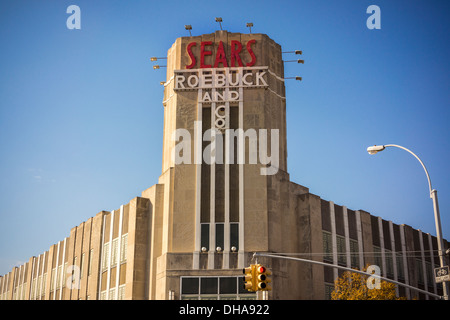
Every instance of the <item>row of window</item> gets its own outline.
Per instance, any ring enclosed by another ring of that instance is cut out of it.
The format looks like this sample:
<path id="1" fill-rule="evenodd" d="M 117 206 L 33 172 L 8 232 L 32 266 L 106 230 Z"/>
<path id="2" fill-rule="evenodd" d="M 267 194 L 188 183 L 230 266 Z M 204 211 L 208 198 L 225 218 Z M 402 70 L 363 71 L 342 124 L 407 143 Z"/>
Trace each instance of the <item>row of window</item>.
<path id="1" fill-rule="evenodd" d="M 397 278 L 400 280 L 405 280 L 404 257 L 402 253 L 395 252 L 395 254 L 390 250 L 384 248 L 384 253 L 385 273 L 387 277 L 393 279 L 394 277 L 394 263 L 396 264 Z M 424 285 L 426 276 L 427 284 L 430 286 L 434 283 L 433 270 L 431 262 L 425 261 L 425 271 L 422 259 L 415 259 L 415 267 L 417 275 L 418 284 Z M 333 262 L 332 239 L 332 234 L 323 230 L 323 259 L 327 262 Z M 345 238 L 339 235 L 336 235 L 337 254 L 338 264 L 341 265 L 346 266 L 347 253 L 345 243 Z M 350 239 L 350 253 L 351 268 L 356 268 L 360 269 L 359 260 L 359 256 L 360 254 L 357 240 Z M 382 269 L 383 263 L 382 251 L 380 247 L 374 245 L 373 250 L 373 258 L 374 264 L 378 266 Z"/>
<path id="2" fill-rule="evenodd" d="M 23 300 L 25 299 L 25 295 L 24 284 L 20 284 L 22 285 L 18 286 L 14 292 L 13 300 Z M 26 286 L 26 283 L 25 284 Z"/>
<path id="3" fill-rule="evenodd" d="M 231 277 L 225 276 L 223 277 L 181 277 L 181 299 L 184 300 L 252 300 L 256 299 L 256 293 L 250 293 L 242 287 L 242 277 Z"/>
<path id="4" fill-rule="evenodd" d="M 122 285 L 118 287 L 117 296 L 116 293 L 116 287 L 110 288 L 109 291 L 108 300 L 124 300 L 125 296 L 125 284 Z M 100 296 L 100 300 L 106 300 L 107 298 L 107 291 L 105 290 L 101 292 Z"/>
<path id="5" fill-rule="evenodd" d="M 110 248 L 111 242 L 105 243 L 103 247 L 102 266 L 102 271 L 104 271 L 108 268 L 110 251 L 111 253 L 111 258 L 110 267 L 116 266 L 118 262 L 122 263 L 126 262 L 127 251 L 128 243 L 128 234 L 121 235 L 120 248 L 120 253 L 119 250 L 119 237 L 113 239 L 112 244 L 112 248 Z"/>
<path id="6" fill-rule="evenodd" d="M 416 270 L 418 270 L 418 283 L 422 285 L 426 284 L 425 283 L 424 278 L 424 270 L 423 266 L 422 259 L 416 259 L 415 262 L 416 266 Z M 431 263 L 427 261 L 425 261 L 425 274 L 428 286 L 429 285 L 430 286 L 434 281 L 433 269 Z"/>
<path id="7" fill-rule="evenodd" d="M 347 255 L 345 241 L 345 237 L 336 234 L 337 258 L 337 263 L 340 265 L 347 266 Z M 360 255 L 358 241 L 349 238 L 350 250 L 349 254 L 350 258 L 350 267 L 360 269 Z M 324 261 L 333 262 L 332 241 L 331 233 L 324 231 L 323 234 L 323 245 Z M 385 249 L 386 276 L 392 278 L 394 275 L 394 258 L 391 250 Z M 404 272 L 403 255 L 400 253 L 396 253 L 395 258 L 397 266 L 397 275 L 399 279 L 404 279 Z M 382 260 L 382 253 L 380 247 L 374 246 L 373 251 L 374 264 L 381 267 L 383 265 Z"/>
<path id="8" fill-rule="evenodd" d="M 46 286 L 47 273 L 43 274 L 38 277 L 33 279 L 32 283 L 31 292 L 31 298 L 32 300 L 36 299 L 41 296 L 44 295 Z"/>
<path id="9" fill-rule="evenodd" d="M 323 260 L 329 262 L 333 262 L 332 237 L 331 233 L 323 231 L 323 255 L 324 253 Z M 337 253 L 338 265 L 347 265 L 347 255 L 345 242 L 345 238 L 341 236 L 337 235 L 336 237 Z M 359 259 L 360 261 L 358 241 L 350 239 L 350 264 L 352 268 L 359 268 L 360 266 Z"/>
<path id="10" fill-rule="evenodd" d="M 63 266 L 61 265 L 52 269 L 51 273 L 50 292 L 57 290 L 66 287 L 67 276 L 71 276 L 68 274 L 68 261 Z M 30 296 L 32 300 L 37 299 L 45 294 L 46 287 L 47 273 L 40 275 L 32 280 Z M 118 264 L 119 258 L 118 242 L 119 238 L 117 238 L 112 241 L 111 260 L 111 268 Z M 125 263 L 127 254 L 128 234 L 124 234 L 121 238 L 120 263 Z M 80 266 L 79 267 L 78 272 L 72 270 L 72 278 L 79 274 L 79 279 L 83 279 L 85 264 L 86 266 L 86 254 L 84 251 L 81 256 Z M 22 300 L 26 299 L 25 294 L 25 283 L 16 287 L 14 291 L 13 298 L 15 300 Z M 110 241 L 104 245 L 102 270 L 106 269 L 108 266 L 109 252 Z M 90 248 L 88 260 L 88 276 L 92 275 L 92 258 L 95 250 Z M 73 260 L 73 266 L 78 266 L 78 258 L 76 255 Z M 0 300 L 4 300 L 7 296 L 7 292 L 5 292 L 0 295 Z M 119 289 L 120 292 L 124 291 Z"/>
<path id="11" fill-rule="evenodd" d="M 234 246 L 236 252 L 239 250 L 239 223 L 230 223 L 230 232 L 229 236 L 230 238 L 230 248 L 224 248 L 224 234 L 225 236 L 224 227 L 224 223 L 215 223 L 215 246 L 211 249 L 215 250 L 218 246 L 219 248 L 231 250 Z M 210 244 L 210 223 L 201 223 L 201 247 L 211 251 Z"/>
<path id="12" fill-rule="evenodd" d="M 128 234 L 125 234 L 120 237 L 118 237 L 109 242 L 105 243 L 102 250 L 102 271 L 103 275 L 106 274 L 109 278 L 109 273 L 108 269 L 115 267 L 119 264 L 126 263 L 127 252 L 128 242 Z M 120 285 L 117 284 L 106 290 L 101 291 L 100 296 L 100 300 L 123 300 L 125 296 L 125 284 Z"/>

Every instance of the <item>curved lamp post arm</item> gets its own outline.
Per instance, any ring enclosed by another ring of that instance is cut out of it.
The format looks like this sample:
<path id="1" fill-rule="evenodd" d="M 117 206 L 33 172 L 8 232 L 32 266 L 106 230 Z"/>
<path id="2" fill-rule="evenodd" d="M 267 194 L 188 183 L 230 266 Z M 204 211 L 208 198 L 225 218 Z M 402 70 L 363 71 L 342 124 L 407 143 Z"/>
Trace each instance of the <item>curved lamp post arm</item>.
<path id="1" fill-rule="evenodd" d="M 428 172 L 424 164 L 419 157 L 410 150 L 404 147 L 398 145 L 392 144 L 388 144 L 383 146 L 384 147 L 396 147 L 404 150 L 410 153 L 411 154 L 419 161 L 423 168 L 426 174 L 428 181 L 430 196 L 431 199 L 432 197 L 433 191 L 430 177 Z"/>

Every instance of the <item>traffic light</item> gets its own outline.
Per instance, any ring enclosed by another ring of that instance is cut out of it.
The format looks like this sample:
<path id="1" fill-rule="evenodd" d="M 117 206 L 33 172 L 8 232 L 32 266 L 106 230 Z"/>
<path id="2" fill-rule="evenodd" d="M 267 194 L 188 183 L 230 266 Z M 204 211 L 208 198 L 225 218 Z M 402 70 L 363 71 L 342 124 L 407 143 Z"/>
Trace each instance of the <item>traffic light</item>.
<path id="1" fill-rule="evenodd" d="M 256 282 L 255 273 L 256 265 L 251 265 L 248 267 L 243 269 L 243 275 L 244 273 L 243 282 L 244 282 L 243 285 L 244 289 L 255 292 L 256 290 Z"/>
<path id="2" fill-rule="evenodd" d="M 271 286 L 268 284 L 272 282 L 270 277 L 271 271 L 263 265 L 257 264 L 255 265 L 253 264 L 248 267 L 243 269 L 243 275 L 244 273 L 243 281 L 243 285 L 244 289 L 252 292 L 261 291 L 267 291 L 272 290 Z"/>
<path id="3" fill-rule="evenodd" d="M 271 271 L 269 269 L 262 265 L 256 265 L 255 270 L 256 286 L 256 290 L 261 291 L 268 291 L 272 289 L 270 285 L 268 284 L 271 282 L 271 278 L 269 276 L 271 275 Z"/>

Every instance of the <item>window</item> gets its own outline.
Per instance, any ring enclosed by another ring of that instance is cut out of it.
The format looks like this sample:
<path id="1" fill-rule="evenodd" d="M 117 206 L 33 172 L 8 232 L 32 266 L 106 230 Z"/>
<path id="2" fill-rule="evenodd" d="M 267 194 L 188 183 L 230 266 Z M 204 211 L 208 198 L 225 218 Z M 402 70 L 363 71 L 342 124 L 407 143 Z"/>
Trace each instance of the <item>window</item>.
<path id="1" fill-rule="evenodd" d="M 217 223 L 216 226 L 216 248 L 218 247 L 222 248 L 223 251 L 224 247 L 224 224 L 222 223 Z"/>
<path id="2" fill-rule="evenodd" d="M 93 251 L 95 250 L 91 249 L 90 250 L 89 254 L 88 269 L 88 275 L 89 277 L 92 273 L 92 267 Z"/>
<path id="3" fill-rule="evenodd" d="M 51 285 L 50 290 L 52 291 L 54 290 L 54 286 L 56 275 L 56 268 L 53 268 L 51 274 Z"/>
<path id="4" fill-rule="evenodd" d="M 342 265 L 346 265 L 346 255 L 345 238 L 341 236 L 337 235 L 336 237 L 337 243 L 338 260 L 338 264 Z"/>
<path id="5" fill-rule="evenodd" d="M 120 258 L 120 262 L 122 263 L 126 262 L 127 258 L 127 254 L 128 240 L 128 234 L 123 234 L 125 235 L 122 235 L 121 245 Z"/>
<path id="6" fill-rule="evenodd" d="M 36 280 L 37 286 L 36 291 L 38 297 L 39 295 L 42 283 L 42 276 L 39 276 Z"/>
<path id="7" fill-rule="evenodd" d="M 334 284 L 326 283 L 325 284 L 325 300 L 331 300 L 331 295 L 334 290 Z"/>
<path id="8" fill-rule="evenodd" d="M 117 238 L 112 241 L 112 247 L 111 256 L 112 254 L 111 261 L 111 267 L 113 267 L 117 265 L 118 255 L 118 238 Z"/>
<path id="9" fill-rule="evenodd" d="M 219 279 L 219 285 L 220 291 L 219 289 L 219 294 L 233 294 L 237 292 L 237 281 L 235 281 L 235 277 L 222 277 L 220 278 Z"/>
<path id="10" fill-rule="evenodd" d="M 386 268 L 388 269 L 386 270 L 387 276 L 388 278 L 392 278 L 394 277 L 393 260 L 392 255 L 392 251 L 386 249 L 385 252 Z"/>
<path id="11" fill-rule="evenodd" d="M 203 294 L 217 294 L 218 290 L 218 278 L 212 277 L 202 277 L 204 278 L 200 278 L 200 293 Z"/>
<path id="12" fill-rule="evenodd" d="M 209 247 L 209 223 L 202 223 L 201 226 L 201 248 L 205 247 L 208 251 Z"/>
<path id="13" fill-rule="evenodd" d="M 323 259 L 326 261 L 333 261 L 332 254 L 332 244 L 331 233 L 323 231 Z"/>
<path id="14" fill-rule="evenodd" d="M 401 253 L 397 253 L 396 256 L 397 269 L 397 273 L 398 279 L 404 280 L 405 279 L 404 272 L 403 256 Z"/>
<path id="15" fill-rule="evenodd" d="M 239 224 L 237 223 L 231 223 L 230 226 L 230 245 L 231 247 L 235 247 L 237 252 L 239 249 Z"/>
<path id="16" fill-rule="evenodd" d="M 428 286 L 432 286 L 434 281 L 433 272 L 432 267 L 430 262 L 425 262 L 426 267 L 426 271 L 427 281 Z"/>
<path id="17" fill-rule="evenodd" d="M 83 276 L 84 272 L 85 254 L 85 253 L 82 253 L 80 264 L 80 280 Z"/>
<path id="18" fill-rule="evenodd" d="M 108 268 L 109 252 L 109 247 L 110 243 L 108 242 L 109 243 L 105 243 L 103 247 L 102 267 L 103 271 Z"/>
<path id="19" fill-rule="evenodd" d="M 119 287 L 118 300 L 124 300 L 125 298 L 125 284 L 124 284 L 120 286 Z"/>
<path id="20" fill-rule="evenodd" d="M 359 248 L 358 243 L 356 240 L 350 239 L 350 252 L 351 268 L 360 268 L 359 261 Z"/>
<path id="21" fill-rule="evenodd" d="M 182 278 L 182 292 L 181 290 L 182 295 L 185 294 L 199 294 L 199 278 Z"/>
<path id="22" fill-rule="evenodd" d="M 382 259 L 381 252 L 381 248 L 379 247 L 374 246 L 373 248 L 374 252 L 374 265 L 378 266 L 380 269 L 381 272 L 382 264 Z"/>
<path id="23" fill-rule="evenodd" d="M 43 281 L 41 287 L 41 292 L 40 294 L 41 296 L 44 295 L 46 287 L 46 284 L 47 274 L 46 272 L 43 276 Z"/>
<path id="24" fill-rule="evenodd" d="M 181 277 L 181 299 L 190 300 L 245 300 L 249 299 L 253 300 L 256 299 L 256 294 L 242 289 L 242 285 L 240 285 L 242 281 L 242 277 Z"/>
<path id="25" fill-rule="evenodd" d="M 64 281 L 63 279 L 63 287 L 65 287 L 66 283 L 67 270 L 68 262 L 65 262 L 64 266 L 63 277 Z"/>
<path id="26" fill-rule="evenodd" d="M 59 267 L 58 265 L 57 272 L 57 278 L 56 289 L 59 289 L 61 285 L 62 269 L 62 265 L 60 265 Z M 78 257 L 75 257 L 74 262 L 75 265 L 76 263 L 76 258 Z"/>
<path id="27" fill-rule="evenodd" d="M 421 259 L 416 259 L 416 266 L 418 281 L 419 284 L 424 284 L 424 272 L 423 268 L 422 261 Z"/>
<path id="28" fill-rule="evenodd" d="M 109 293 L 109 298 L 107 299 L 112 300 L 116 300 L 115 293 L 116 295 L 116 288 L 114 287 L 112 288 L 110 288 Z"/>
<path id="29" fill-rule="evenodd" d="M 37 283 L 37 278 L 35 278 L 32 280 L 31 295 L 31 300 L 34 300 L 35 298 L 35 290 Z"/>

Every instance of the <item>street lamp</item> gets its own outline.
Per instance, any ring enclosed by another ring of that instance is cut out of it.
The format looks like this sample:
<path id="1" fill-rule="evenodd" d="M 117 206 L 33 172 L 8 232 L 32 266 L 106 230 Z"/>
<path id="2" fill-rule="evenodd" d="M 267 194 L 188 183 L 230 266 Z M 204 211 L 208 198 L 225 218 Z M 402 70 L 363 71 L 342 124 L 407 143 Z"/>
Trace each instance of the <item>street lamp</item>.
<path id="1" fill-rule="evenodd" d="M 404 150 L 408 152 L 414 156 L 420 163 L 425 171 L 428 181 L 430 196 L 433 202 L 434 215 L 435 219 L 436 229 L 438 244 L 438 252 L 440 263 L 440 267 L 444 267 L 444 259 L 442 229 L 441 225 L 439 209 L 436 189 L 432 189 L 431 180 L 427 170 L 424 164 L 417 155 L 408 149 L 404 147 L 398 145 L 390 144 L 378 146 L 376 145 L 367 148 L 367 152 L 371 155 L 373 155 L 381 151 L 385 150 L 386 147 L 396 147 Z M 446 282 L 443 282 L 443 296 L 445 300 L 448 300 L 448 296 Z"/>

